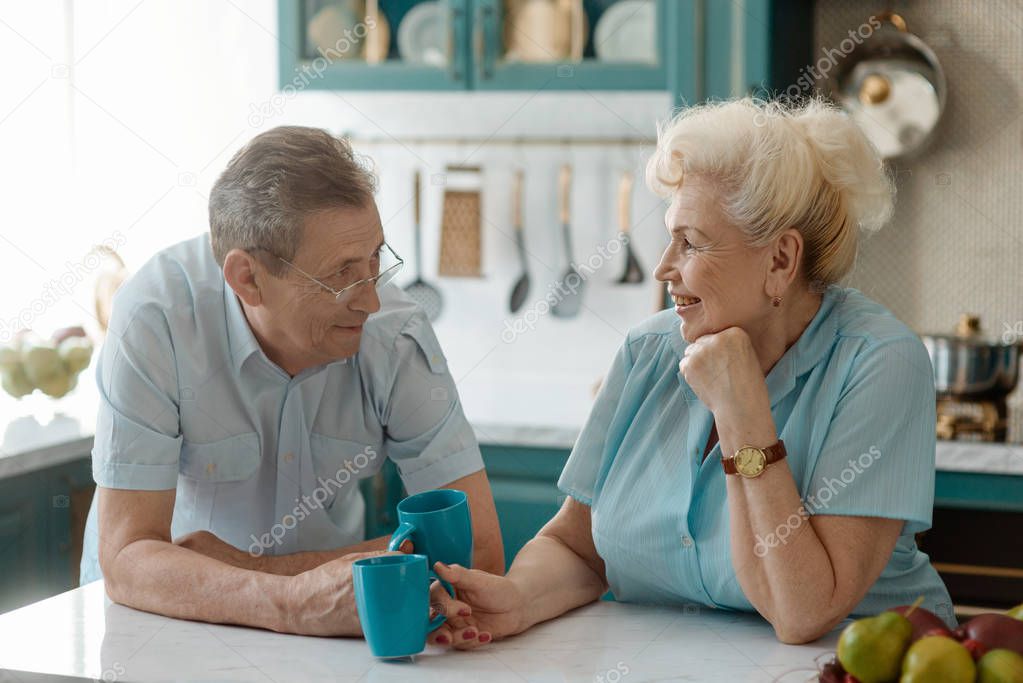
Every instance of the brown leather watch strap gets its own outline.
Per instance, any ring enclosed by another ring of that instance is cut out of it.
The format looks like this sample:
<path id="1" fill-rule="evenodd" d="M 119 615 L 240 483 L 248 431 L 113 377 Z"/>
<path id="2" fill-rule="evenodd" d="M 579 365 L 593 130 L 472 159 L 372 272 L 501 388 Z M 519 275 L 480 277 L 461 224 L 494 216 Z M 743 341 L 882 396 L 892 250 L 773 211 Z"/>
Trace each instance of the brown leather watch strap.
<path id="1" fill-rule="evenodd" d="M 768 466 L 785 458 L 787 454 L 783 441 L 779 439 L 776 443 L 766 448 L 761 449 L 765 455 L 765 468 Z M 722 458 L 722 466 L 726 474 L 738 474 L 733 456 Z"/>

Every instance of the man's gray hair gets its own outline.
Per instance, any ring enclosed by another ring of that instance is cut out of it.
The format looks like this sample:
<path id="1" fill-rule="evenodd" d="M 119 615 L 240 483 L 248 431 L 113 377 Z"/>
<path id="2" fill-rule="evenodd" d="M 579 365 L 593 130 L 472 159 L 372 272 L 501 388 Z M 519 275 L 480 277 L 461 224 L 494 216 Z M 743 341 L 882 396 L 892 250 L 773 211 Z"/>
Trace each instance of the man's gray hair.
<path id="1" fill-rule="evenodd" d="M 354 153 L 348 141 L 334 136 L 322 129 L 294 126 L 281 126 L 259 134 L 235 154 L 212 188 L 209 203 L 211 242 L 216 260 L 222 265 L 230 249 L 263 250 L 291 261 L 300 244 L 304 221 L 308 215 L 324 209 L 364 207 L 371 202 L 376 189 L 376 178 L 368 162 Z M 272 274 L 278 275 L 284 267 L 276 258 L 265 262 Z"/>

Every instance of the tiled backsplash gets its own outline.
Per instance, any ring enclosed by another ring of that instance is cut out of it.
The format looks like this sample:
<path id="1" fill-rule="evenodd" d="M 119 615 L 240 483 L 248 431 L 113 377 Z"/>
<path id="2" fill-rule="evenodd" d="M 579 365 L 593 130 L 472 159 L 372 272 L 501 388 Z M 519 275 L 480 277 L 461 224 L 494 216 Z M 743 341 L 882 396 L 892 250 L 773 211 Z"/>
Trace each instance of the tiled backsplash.
<path id="1" fill-rule="evenodd" d="M 815 18 L 815 55 L 837 44 L 872 14 L 889 7 L 903 16 L 909 28 L 934 50 L 945 69 L 949 90 L 947 106 L 930 148 L 913 160 L 893 165 L 898 192 L 896 213 L 891 224 L 864 242 L 850 283 L 885 305 L 918 332 L 951 332 L 961 312 L 980 314 L 983 328 L 994 337 L 1023 323 L 1023 137 L 1023 113 L 1020 102 L 1023 86 L 1023 5 L 1013 1 L 910 0 L 874 6 L 842 0 L 818 0 Z M 1010 440 L 1023 442 L 1023 393 L 1018 389 L 1010 399 Z"/>

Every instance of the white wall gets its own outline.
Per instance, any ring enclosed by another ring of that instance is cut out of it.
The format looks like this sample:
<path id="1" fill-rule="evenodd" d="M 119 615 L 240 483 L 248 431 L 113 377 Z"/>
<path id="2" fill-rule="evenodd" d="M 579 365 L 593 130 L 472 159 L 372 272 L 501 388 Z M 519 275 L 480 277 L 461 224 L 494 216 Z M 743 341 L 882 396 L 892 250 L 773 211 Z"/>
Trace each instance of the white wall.
<path id="1" fill-rule="evenodd" d="M 99 240 L 123 236 L 122 256 L 135 268 L 157 249 L 207 229 L 206 192 L 235 150 L 260 131 L 281 124 L 315 125 L 363 137 L 568 135 L 654 137 L 655 122 L 668 114 L 668 94 L 544 93 L 355 94 L 308 91 L 282 103 L 276 93 L 276 1 L 253 2 L 148 0 L 142 3 L 110 0 L 74 5 L 72 41 L 63 36 L 63 3 L 24 10 L 0 9 L 0 17 L 28 40 L 21 40 L 0 24 L 4 79 L 0 119 L 28 94 L 29 100 L 0 123 L 5 208 L 0 246 L 7 267 L 0 275 L 0 320 L 7 321 L 30 309 L 49 279 L 59 278 Z M 412 254 L 411 174 L 419 167 L 428 177 L 449 163 L 467 161 L 484 166 L 483 279 L 436 279 L 441 187 L 429 185 L 424 196 L 425 272 L 444 292 L 446 309 L 436 325 L 469 415 L 474 421 L 577 426 L 588 412 L 590 387 L 602 374 L 628 328 L 653 312 L 659 295 L 649 275 L 664 243 L 663 205 L 642 186 L 642 163 L 649 150 L 619 148 L 407 147 L 393 144 L 363 148 L 377 163 L 381 179 L 378 201 L 388 239 L 403 256 Z M 509 292 L 519 270 L 510 222 L 509 187 L 513 167 L 526 169 L 526 231 L 534 293 L 521 314 L 533 308 L 565 268 L 555 205 L 556 171 L 566 160 L 576 167 L 572 203 L 576 261 L 585 261 L 616 234 L 615 189 L 622 169 L 637 170 L 633 215 L 634 244 L 649 278 L 640 286 L 625 287 L 609 284 L 623 272 L 621 253 L 597 271 L 587 285 L 584 312 L 570 322 L 541 315 L 534 329 L 510 342 L 503 341 Z M 90 319 L 91 283 L 85 278 L 54 304 L 27 316 L 39 331 Z M 74 121 L 74 182 L 69 184 L 52 162 L 63 154 L 58 133 L 71 102 Z M 53 67 L 73 62 L 70 81 Z M 268 118 L 250 116 L 269 103 L 274 113 Z M 29 43 L 53 47 L 41 51 Z"/>

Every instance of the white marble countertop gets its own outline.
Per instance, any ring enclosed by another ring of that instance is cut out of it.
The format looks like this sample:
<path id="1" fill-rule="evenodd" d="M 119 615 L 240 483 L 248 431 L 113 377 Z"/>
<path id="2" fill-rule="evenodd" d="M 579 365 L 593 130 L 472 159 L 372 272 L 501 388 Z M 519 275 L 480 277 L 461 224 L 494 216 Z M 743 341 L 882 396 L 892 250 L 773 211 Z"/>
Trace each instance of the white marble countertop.
<path id="1" fill-rule="evenodd" d="M 169 619 L 113 604 L 104 596 L 102 582 L 98 582 L 0 616 L 0 668 L 115 681 L 271 681 L 275 683 L 330 681 L 485 681 L 492 683 L 535 681 L 603 681 L 608 683 L 677 680 L 730 682 L 806 681 L 813 673 L 817 656 L 834 651 L 839 630 L 810 645 L 790 646 L 777 642 L 769 625 L 760 616 L 693 607 L 673 608 L 598 602 L 512 638 L 471 652 L 449 652 L 429 647 L 410 661 L 388 662 L 375 659 L 362 639 L 299 637 L 246 628 Z M 803 671 L 780 677 L 796 668 Z"/>

